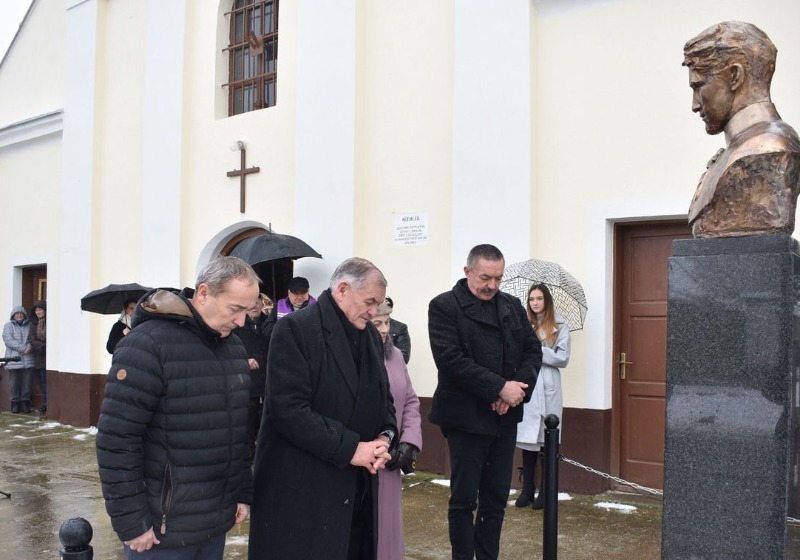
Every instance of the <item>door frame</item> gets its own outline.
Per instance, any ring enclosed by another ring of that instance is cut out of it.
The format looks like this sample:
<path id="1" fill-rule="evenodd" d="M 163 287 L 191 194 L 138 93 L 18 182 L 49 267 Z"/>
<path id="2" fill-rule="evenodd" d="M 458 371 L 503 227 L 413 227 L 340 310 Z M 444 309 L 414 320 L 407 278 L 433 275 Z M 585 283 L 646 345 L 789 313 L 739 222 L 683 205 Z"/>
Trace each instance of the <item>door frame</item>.
<path id="1" fill-rule="evenodd" d="M 621 343 L 622 283 L 621 267 L 622 261 L 621 229 L 641 228 L 657 226 L 663 227 L 681 225 L 688 227 L 685 217 L 680 219 L 653 219 L 637 221 L 621 221 L 613 223 L 613 250 L 612 299 L 612 345 L 610 357 L 611 361 L 610 365 L 612 392 L 611 427 L 611 443 L 609 473 L 615 476 L 619 476 L 621 471 L 622 451 L 621 416 L 621 386 L 617 370 L 617 357 L 621 350 Z M 610 486 L 612 490 L 624 490 L 629 487 L 610 480 Z"/>

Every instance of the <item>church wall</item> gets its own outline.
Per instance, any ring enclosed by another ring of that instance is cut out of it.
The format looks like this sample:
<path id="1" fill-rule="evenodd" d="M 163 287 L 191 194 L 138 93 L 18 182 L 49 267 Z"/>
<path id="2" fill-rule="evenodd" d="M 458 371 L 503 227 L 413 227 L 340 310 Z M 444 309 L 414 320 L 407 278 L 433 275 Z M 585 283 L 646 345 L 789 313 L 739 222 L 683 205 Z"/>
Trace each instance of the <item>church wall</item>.
<path id="1" fill-rule="evenodd" d="M 0 208 L 4 209 L 0 223 L 3 233 L 2 250 L 0 254 L 3 272 L 0 276 L 0 292 L 2 299 L 0 320 L 8 321 L 12 307 L 21 304 L 21 272 L 19 267 L 45 264 L 53 267 L 58 258 L 54 241 L 58 236 L 60 199 L 61 157 L 61 135 L 56 133 L 0 148 L 0 182 L 3 186 L 0 190 Z M 55 165 L 40 165 L 42 161 L 55 162 Z"/>
<path id="2" fill-rule="evenodd" d="M 56 266 L 48 268 L 48 311 L 50 316 L 48 340 L 57 337 L 55 367 L 61 372 L 84 374 L 91 373 L 91 349 L 97 336 L 102 336 L 91 323 L 88 314 L 80 311 L 80 298 L 92 289 L 93 244 L 94 196 L 97 153 L 95 141 L 95 112 L 98 52 L 97 26 L 101 15 L 96 1 L 81 1 L 71 0 L 65 5 L 67 22 L 64 44 L 64 130 L 62 138 L 62 169 L 60 221 L 57 248 L 59 254 Z M 53 347 L 48 344 L 48 365 L 52 364 Z"/>
<path id="3" fill-rule="evenodd" d="M 0 127 L 59 109 L 63 107 L 64 85 L 63 47 L 65 35 L 65 13 L 63 0 L 37 0 L 33 10 L 29 15 L 25 25 L 19 33 L 0 67 Z"/>
<path id="4" fill-rule="evenodd" d="M 551 0 L 534 1 L 537 12 L 535 49 L 536 83 L 534 94 L 536 118 L 534 164 L 534 206 L 539 208 L 533 223 L 534 254 L 561 263 L 583 283 L 589 303 L 586 330 L 573 334 L 573 356 L 563 380 L 566 406 L 580 408 L 611 408 L 612 268 L 612 222 L 631 219 L 684 218 L 695 187 L 707 161 L 724 143 L 723 136 L 708 137 L 698 116 L 692 113 L 687 69 L 681 66 L 683 43 L 714 23 L 734 19 L 751 22 L 762 28 L 778 47 L 778 62 L 772 89 L 774 102 L 784 119 L 797 128 L 800 124 L 800 40 L 793 23 L 800 15 L 800 6 L 788 1 L 695 3 L 687 0 L 665 3 L 641 2 L 575 2 L 567 6 Z"/>
<path id="5" fill-rule="evenodd" d="M 357 97 L 357 13 L 355 0 L 346 0 L 335 4 L 306 1 L 297 3 L 296 67 L 295 176 L 294 234 L 309 242 L 325 259 L 302 259 L 294 271 L 308 278 L 313 292 L 318 292 L 327 287 L 332 272 L 339 263 L 356 253 L 355 247 L 360 235 L 355 214 L 356 198 L 355 183 Z"/>
<path id="6" fill-rule="evenodd" d="M 228 18 L 221 15 L 230 10 L 230 1 L 216 2 L 186 2 L 184 94 L 183 98 L 182 193 L 180 267 L 181 284 L 193 286 L 198 268 L 238 230 L 252 226 L 269 227 L 279 233 L 292 233 L 294 226 L 294 178 L 296 11 L 295 2 L 281 3 L 280 12 L 277 106 L 227 118 L 227 90 L 221 86 L 227 81 L 227 59 L 218 53 L 228 45 Z M 247 167 L 260 166 L 260 172 L 246 176 L 245 214 L 239 212 L 239 178 L 228 178 L 226 172 L 240 168 L 240 153 L 235 145 L 239 139 L 246 144 Z M 217 5 L 217 10 L 209 9 L 209 4 Z"/>
<path id="7" fill-rule="evenodd" d="M 143 203 L 143 130 L 145 67 L 146 3 L 131 0 L 98 4 L 96 94 L 94 140 L 95 160 L 92 196 L 92 258 L 91 285 L 87 291 L 113 283 L 143 282 L 141 240 L 143 228 L 147 227 Z M 111 358 L 104 347 L 108 333 L 117 316 L 90 314 L 91 331 L 91 372 L 107 372 Z"/>
<path id="8" fill-rule="evenodd" d="M 453 45 L 453 8 L 450 2 L 430 4 L 417 1 L 416 5 L 381 5 L 363 2 L 359 8 L 358 105 L 356 135 L 356 224 L 355 253 L 371 259 L 385 274 L 389 283 L 387 293 L 395 302 L 395 318 L 408 324 L 412 339 L 412 358 L 409 369 L 416 391 L 422 396 L 432 396 L 437 377 L 427 341 L 427 305 L 432 296 L 450 286 L 451 264 L 447 257 L 451 244 L 452 151 Z M 428 217 L 429 237 L 425 244 L 405 246 L 394 244 L 396 215 L 422 213 Z"/>

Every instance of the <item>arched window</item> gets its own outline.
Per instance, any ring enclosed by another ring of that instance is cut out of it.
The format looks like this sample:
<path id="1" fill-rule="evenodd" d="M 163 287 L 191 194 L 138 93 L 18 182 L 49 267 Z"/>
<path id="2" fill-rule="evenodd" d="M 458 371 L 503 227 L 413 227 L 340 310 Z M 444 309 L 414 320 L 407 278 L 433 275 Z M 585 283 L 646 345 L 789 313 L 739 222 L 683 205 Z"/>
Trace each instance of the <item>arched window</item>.
<path id="1" fill-rule="evenodd" d="M 229 76 L 227 85 L 229 92 L 229 115 L 235 115 L 276 105 L 276 90 L 278 35 L 278 0 L 234 0 L 230 18 L 229 61 Z"/>

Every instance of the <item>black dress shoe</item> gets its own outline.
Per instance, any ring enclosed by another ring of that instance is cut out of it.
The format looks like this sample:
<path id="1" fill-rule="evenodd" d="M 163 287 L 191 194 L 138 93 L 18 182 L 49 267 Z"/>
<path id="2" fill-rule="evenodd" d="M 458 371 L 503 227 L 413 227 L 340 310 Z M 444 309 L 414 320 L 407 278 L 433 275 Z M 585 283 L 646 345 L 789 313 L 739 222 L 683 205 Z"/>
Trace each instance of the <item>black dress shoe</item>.
<path id="1" fill-rule="evenodd" d="M 11 403 L 11 412 L 14 413 L 19 413 L 20 410 L 19 403 L 15 401 Z"/>
<path id="2" fill-rule="evenodd" d="M 30 404 L 30 401 L 22 401 L 21 404 L 21 412 L 26 414 L 31 412 Z"/>

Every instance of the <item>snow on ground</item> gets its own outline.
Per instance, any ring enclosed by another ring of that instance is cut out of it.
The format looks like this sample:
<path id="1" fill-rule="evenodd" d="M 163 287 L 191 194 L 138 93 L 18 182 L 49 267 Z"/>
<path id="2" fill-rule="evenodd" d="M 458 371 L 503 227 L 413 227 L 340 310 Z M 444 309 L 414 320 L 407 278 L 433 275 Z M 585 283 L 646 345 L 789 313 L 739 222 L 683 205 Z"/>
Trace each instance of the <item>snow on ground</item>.
<path id="1" fill-rule="evenodd" d="M 606 509 L 608 511 L 613 510 L 617 510 L 623 513 L 632 513 L 638 509 L 634 506 L 625 504 L 621 504 L 612 502 L 599 502 L 594 504 L 594 506 Z"/>
<path id="2" fill-rule="evenodd" d="M 450 488 L 450 481 L 447 479 L 434 479 L 430 481 L 434 484 Z"/>

